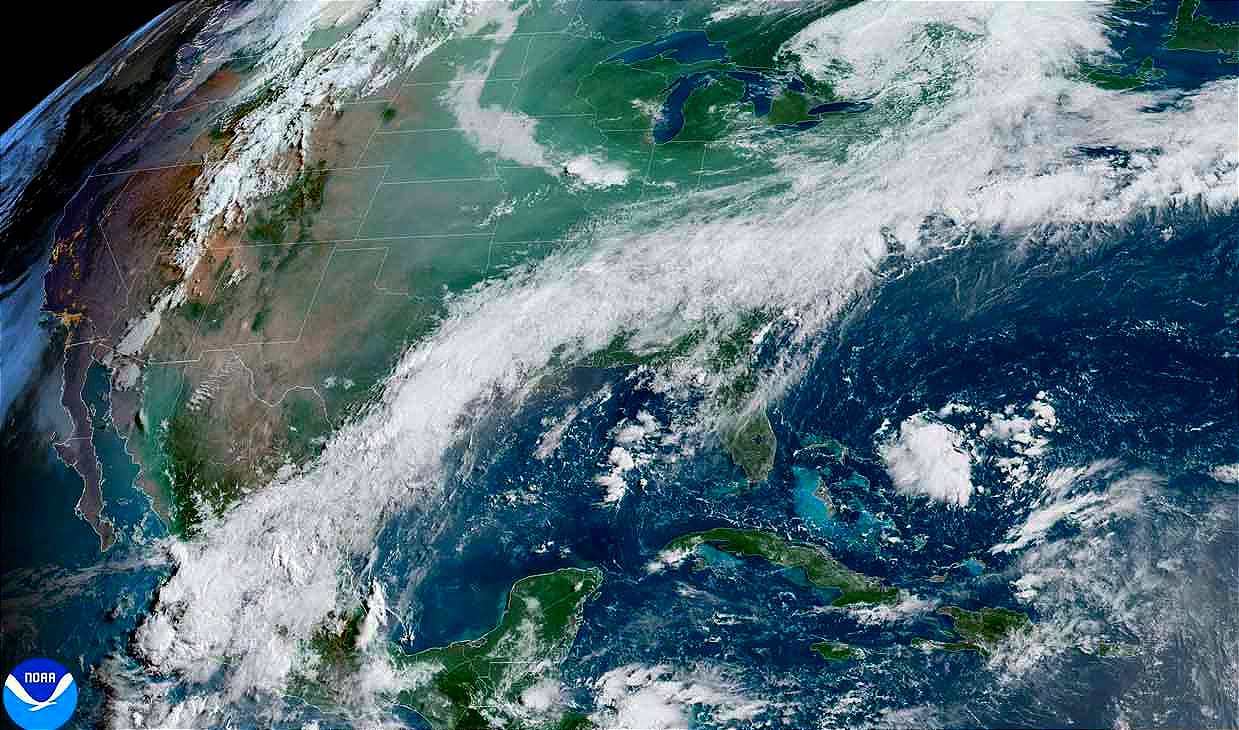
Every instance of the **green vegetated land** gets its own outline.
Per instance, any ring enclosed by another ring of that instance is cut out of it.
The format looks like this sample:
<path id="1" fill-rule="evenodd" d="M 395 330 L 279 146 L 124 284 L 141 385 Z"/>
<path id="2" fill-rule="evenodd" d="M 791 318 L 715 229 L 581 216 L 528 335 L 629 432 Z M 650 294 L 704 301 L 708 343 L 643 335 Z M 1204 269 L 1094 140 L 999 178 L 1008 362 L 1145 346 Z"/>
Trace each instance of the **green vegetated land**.
<path id="1" fill-rule="evenodd" d="M 605 60 L 581 79 L 576 93 L 598 113 L 596 124 L 605 129 L 631 129 L 647 127 L 650 123 L 649 112 L 641 107 L 661 104 L 671 83 L 680 75 L 723 67 L 714 61 L 684 65 L 662 55 L 629 64 L 616 60 Z"/>
<path id="2" fill-rule="evenodd" d="M 1181 0 L 1170 34 L 1166 37 L 1166 48 L 1173 50 L 1188 50 L 1222 52 L 1234 54 L 1239 53 L 1239 23 L 1219 23 L 1206 16 L 1199 14 L 1200 0 Z"/>
<path id="3" fill-rule="evenodd" d="M 959 651 L 970 651 L 985 655 L 992 653 L 1000 643 L 1013 634 L 1027 630 L 1031 622 L 1026 614 L 1008 609 L 988 607 L 973 611 L 953 606 L 939 608 L 938 613 L 951 617 L 954 633 L 958 636 L 958 641 L 942 642 L 920 638 L 914 640 L 912 646 L 926 650 Z"/>
<path id="4" fill-rule="evenodd" d="M 711 79 L 707 83 L 690 94 L 683 107 L 684 125 L 679 136 L 684 139 L 699 140 L 717 140 L 724 136 L 734 124 L 725 112 L 728 108 L 739 104 L 744 92 L 744 83 L 722 74 Z"/>
<path id="5" fill-rule="evenodd" d="M 864 656 L 863 651 L 858 648 L 842 642 L 823 641 L 811 644 L 809 648 L 828 662 L 840 663 L 860 659 Z"/>
<path id="6" fill-rule="evenodd" d="M 758 557 L 785 568 L 801 570 L 809 583 L 817 587 L 838 590 L 841 594 L 832 600 L 832 605 L 841 606 L 856 604 L 894 604 L 900 595 L 898 589 L 883 585 L 880 580 L 849 569 L 820 547 L 787 541 L 776 535 L 761 530 L 733 528 L 716 528 L 711 530 L 684 535 L 667 544 L 665 551 L 690 551 L 704 544 L 737 557 Z"/>
<path id="7" fill-rule="evenodd" d="M 632 342 L 632 333 L 624 332 L 615 335 L 605 348 L 585 355 L 569 364 L 585 367 L 662 367 L 695 354 L 703 355 L 706 371 L 723 379 L 717 398 L 725 410 L 736 415 L 735 421 L 720 434 L 723 445 L 736 465 L 742 469 L 750 482 L 756 483 L 765 481 L 773 467 L 777 450 L 777 439 L 765 408 L 761 406 L 743 413 L 757 388 L 758 378 L 754 337 L 761 330 L 775 323 L 775 316 L 756 309 L 741 315 L 730 325 L 715 321 L 698 327 L 668 342 L 646 347 L 637 347 Z M 557 367 L 569 363 L 563 359 L 564 347 L 552 355 L 550 366 Z M 720 330 L 726 333 L 712 338 L 710 333 Z"/>
<path id="8" fill-rule="evenodd" d="M 413 684 L 399 694 L 399 701 L 416 709 L 434 728 L 473 729 L 499 727 L 540 727 L 535 720 L 495 716 L 504 714 L 497 706 L 520 707 L 520 694 L 556 671 L 577 635 L 586 601 L 598 590 L 604 578 L 600 569 L 564 568 L 553 572 L 524 578 L 513 585 L 506 606 L 497 626 L 480 638 L 409 654 L 393 652 L 393 663 L 405 677 L 416 678 Z M 587 727 L 582 717 L 571 714 L 557 719 L 551 727 Z"/>
<path id="9" fill-rule="evenodd" d="M 772 124 L 792 124 L 815 118 L 808 113 L 812 105 L 809 98 L 797 92 L 786 90 L 773 100 L 770 113 L 768 114 L 767 121 Z"/>
<path id="10" fill-rule="evenodd" d="M 244 494 L 246 472 L 214 457 L 205 437 L 210 425 L 208 415 L 190 413 L 186 396 L 177 403 L 163 436 L 163 451 L 167 455 L 172 527 L 177 535 L 192 536 L 203 521 L 214 513 L 221 513 Z M 322 164 L 299 173 L 286 188 L 266 201 L 263 212 L 256 213 L 248 234 L 255 240 L 269 245 L 262 248 L 261 268 L 264 276 L 274 276 L 287 268 L 301 250 L 299 246 L 283 245 L 292 232 L 300 239 L 306 236 L 314 215 L 321 209 L 328 172 Z M 225 257 L 212 271 L 205 287 L 206 295 L 187 299 L 178 310 L 200 333 L 207 334 L 219 329 L 236 311 L 238 304 L 238 288 L 231 280 L 234 270 L 231 258 Z M 263 304 L 254 317 L 251 331 L 262 332 L 267 310 Z M 291 413 L 306 406 L 290 400 L 284 407 Z M 301 448 L 293 455 L 300 459 L 310 454 L 313 449 Z"/>
<path id="11" fill-rule="evenodd" d="M 1137 647 L 1130 644 L 1102 642 L 1095 647 L 1094 655 L 1103 658 L 1129 658 L 1137 655 L 1138 651 Z"/>
<path id="12" fill-rule="evenodd" d="M 1139 88 L 1165 77 L 1165 72 L 1157 68 L 1152 57 L 1145 57 L 1136 72 L 1128 74 L 1123 72 L 1122 67 L 1110 66 L 1085 66 L 1083 70 L 1086 78 L 1099 87 L 1111 90 L 1130 90 Z"/>
<path id="13" fill-rule="evenodd" d="M 676 136 L 677 140 L 716 141 L 739 126 L 745 126 L 745 83 L 726 75 L 730 71 L 760 72 L 794 71 L 799 60 L 779 49 L 811 23 L 852 3 L 819 3 L 792 4 L 761 16 L 746 15 L 717 20 L 698 9 L 686 8 L 675 28 L 650 22 L 639 13 L 616 11 L 598 25 L 601 36 L 612 39 L 612 45 L 581 78 L 574 96 L 596 112 L 596 123 L 603 129 L 647 129 L 652 122 L 651 110 L 659 108 L 679 81 L 701 74 L 709 76 L 689 92 L 682 108 L 684 124 Z M 654 57 L 626 64 L 613 53 L 640 40 L 652 41 L 676 29 L 705 30 L 711 42 L 726 46 L 725 58 L 686 62 L 675 59 L 672 48 Z M 802 78 L 804 93 L 785 87 L 775 95 L 770 113 L 762 116 L 760 122 L 776 126 L 793 125 L 823 117 L 808 112 L 819 104 L 836 99 L 831 85 L 810 77 Z"/>
<path id="14" fill-rule="evenodd" d="M 780 47 L 816 20 L 856 4 L 860 0 L 846 0 L 837 3 L 812 3 L 790 4 L 785 11 L 754 16 L 743 14 L 711 22 L 708 27 L 711 40 L 726 42 L 729 56 L 738 66 L 757 67 L 768 67 L 780 59 Z"/>
<path id="15" fill-rule="evenodd" d="M 260 243 L 283 244 L 295 228 L 299 237 L 309 232 L 313 215 L 321 209 L 329 173 L 325 163 L 321 162 L 316 166 L 304 170 L 282 191 L 269 200 L 266 205 L 266 210 L 257 212 L 249 231 L 250 238 Z"/>
<path id="16" fill-rule="evenodd" d="M 278 87 L 265 87 L 237 105 L 221 116 L 209 130 L 209 135 L 212 140 L 219 141 L 230 141 L 235 135 L 236 127 L 248 114 L 265 105 L 272 99 L 278 96 Z M 244 67 L 243 72 L 251 70 L 253 66 Z"/>
<path id="17" fill-rule="evenodd" d="M 880 580 L 849 569 L 824 550 L 816 546 L 792 542 L 762 530 L 735 528 L 716 528 L 684 535 L 667 544 L 664 551 L 690 551 L 704 544 L 736 557 L 758 557 L 785 568 L 800 569 L 808 582 L 816 587 L 836 589 L 841 593 L 831 603 L 836 606 L 860 604 L 890 604 L 898 601 L 899 589 L 883 585 Z M 956 640 L 947 642 L 916 637 L 911 646 L 928 651 L 971 652 L 989 656 L 1004 640 L 1014 634 L 1028 630 L 1032 623 L 1025 613 L 998 607 L 985 607 L 974 611 L 953 606 L 939 608 L 939 613 L 950 618 Z M 839 641 L 822 641 L 810 644 L 809 649 L 831 663 L 864 659 L 864 650 Z M 1130 656 L 1105 644 L 1096 651 L 1097 656 Z"/>
<path id="18" fill-rule="evenodd" d="M 767 478 L 773 467 L 777 449 L 777 440 L 764 407 L 747 416 L 733 429 L 724 434 L 723 441 L 734 462 L 742 468 L 750 482 L 762 482 Z"/>
<path id="19" fill-rule="evenodd" d="M 358 647 L 366 612 L 363 607 L 358 606 L 339 613 L 331 612 L 314 632 L 309 642 L 309 648 L 318 660 L 319 681 L 329 681 L 357 671 L 361 664 L 361 652 Z"/>
<path id="20" fill-rule="evenodd" d="M 1084 655 L 1101 659 L 1127 659 L 1139 656 L 1139 649 L 1138 645 L 1128 643 L 1100 641 L 1094 644 L 1083 644 L 1075 647 L 1078 652 Z"/>
<path id="21" fill-rule="evenodd" d="M 194 415 L 187 410 L 183 401 L 177 408 L 177 413 L 169 422 L 164 435 L 164 451 L 168 457 L 171 505 L 171 531 L 186 538 L 195 536 L 202 522 L 214 513 L 220 513 L 235 501 L 242 491 L 240 478 L 232 469 L 209 458 L 208 450 L 194 422 Z"/>
<path id="22" fill-rule="evenodd" d="M 776 316 L 760 309 L 742 313 L 738 320 L 720 340 L 706 362 L 707 369 L 726 378 L 717 398 L 727 410 L 740 415 L 739 419 L 721 433 L 723 443 L 734 463 L 741 467 L 750 482 L 755 483 L 765 481 L 773 467 L 777 451 L 777 441 L 764 404 L 750 405 L 759 382 L 758 355 L 756 341 L 762 331 L 774 325 Z"/>

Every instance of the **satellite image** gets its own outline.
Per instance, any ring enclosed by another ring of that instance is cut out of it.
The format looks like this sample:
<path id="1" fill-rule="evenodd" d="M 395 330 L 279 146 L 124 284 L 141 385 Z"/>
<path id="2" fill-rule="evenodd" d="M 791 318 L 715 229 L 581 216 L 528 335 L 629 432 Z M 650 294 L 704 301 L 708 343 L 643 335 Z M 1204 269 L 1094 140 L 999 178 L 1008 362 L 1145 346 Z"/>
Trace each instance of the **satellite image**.
<path id="1" fill-rule="evenodd" d="M 1074 2 L 647 0 L 186 0 L 155 14 L 29 109 L 0 138 L 0 412 L 3 416 L 0 617 L 6 727 L 495 730 L 943 728 L 1239 728 L 1239 4 L 1229 0 Z"/>

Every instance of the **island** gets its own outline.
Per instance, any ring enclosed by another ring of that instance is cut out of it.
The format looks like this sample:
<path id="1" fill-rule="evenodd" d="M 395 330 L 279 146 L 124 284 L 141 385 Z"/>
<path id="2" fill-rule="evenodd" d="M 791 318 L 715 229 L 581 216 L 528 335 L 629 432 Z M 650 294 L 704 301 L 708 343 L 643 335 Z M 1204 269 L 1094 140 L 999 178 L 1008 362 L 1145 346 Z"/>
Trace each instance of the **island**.
<path id="1" fill-rule="evenodd" d="M 1100 658 L 1130 658 L 1138 655 L 1138 647 L 1132 644 L 1105 642 L 1098 642 L 1094 647 L 1078 646 L 1077 649 L 1083 654 Z"/>
<path id="2" fill-rule="evenodd" d="M 1239 23 L 1221 23 L 1199 13 L 1200 0 L 1181 0 L 1177 10 L 1174 24 L 1166 39 L 1166 48 L 1170 50 L 1185 50 L 1236 54 L 1239 50 Z"/>
<path id="3" fill-rule="evenodd" d="M 1156 67 L 1153 57 L 1145 57 L 1136 71 L 1130 74 L 1124 73 L 1121 67 L 1113 65 L 1103 66 L 1084 66 L 1084 76 L 1102 89 L 1124 91 L 1138 89 L 1165 77 L 1165 72 Z"/>
<path id="4" fill-rule="evenodd" d="M 838 663 L 861 659 L 865 656 L 863 650 L 845 643 L 830 641 L 812 643 L 808 649 L 818 654 L 828 662 Z"/>
<path id="5" fill-rule="evenodd" d="M 1003 608 L 987 607 L 972 611 L 954 606 L 945 606 L 938 609 L 938 613 L 952 618 L 953 631 L 958 637 L 957 641 L 943 642 L 922 638 L 913 639 L 912 646 L 923 650 L 962 651 L 969 651 L 988 656 L 1010 635 L 1027 630 L 1031 624 L 1027 614 Z"/>
<path id="6" fill-rule="evenodd" d="M 778 536 L 761 530 L 733 528 L 716 528 L 684 535 L 669 543 L 663 550 L 664 555 L 685 554 L 694 551 L 701 545 L 707 545 L 737 557 L 757 557 L 783 567 L 802 571 L 806 580 L 815 587 L 833 589 L 841 593 L 831 602 L 835 607 L 856 604 L 889 604 L 898 602 L 899 589 L 883 585 L 881 580 L 850 570 L 823 549 L 813 545 L 788 541 Z"/>

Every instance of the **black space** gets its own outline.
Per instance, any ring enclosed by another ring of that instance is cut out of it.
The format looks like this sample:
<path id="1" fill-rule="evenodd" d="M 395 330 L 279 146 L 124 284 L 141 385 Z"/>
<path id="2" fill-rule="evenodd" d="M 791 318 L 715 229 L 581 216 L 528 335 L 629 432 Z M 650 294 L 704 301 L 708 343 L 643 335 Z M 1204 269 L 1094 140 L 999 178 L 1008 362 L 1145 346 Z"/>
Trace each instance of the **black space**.
<path id="1" fill-rule="evenodd" d="M 160 13 L 176 3 L 168 1 L 128 0 L 121 2 L 68 2 L 64 0 L 35 0 L 21 4 L 20 19 L 9 26 L 8 38 L 0 47 L 0 68 L 5 70 L 7 86 L 0 102 L 0 132 L 6 130 L 71 76 Z"/>

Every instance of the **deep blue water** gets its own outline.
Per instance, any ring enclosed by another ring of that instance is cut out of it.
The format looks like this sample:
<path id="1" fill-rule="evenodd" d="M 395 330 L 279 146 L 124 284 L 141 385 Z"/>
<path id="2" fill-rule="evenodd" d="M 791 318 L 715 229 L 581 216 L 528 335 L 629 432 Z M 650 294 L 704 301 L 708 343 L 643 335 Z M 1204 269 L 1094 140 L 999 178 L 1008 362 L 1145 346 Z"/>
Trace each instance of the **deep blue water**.
<path id="1" fill-rule="evenodd" d="M 758 560 L 733 561 L 715 554 L 702 565 L 649 574 L 645 567 L 667 541 L 684 532 L 727 524 L 762 527 L 825 546 L 849 565 L 924 596 L 970 605 L 1019 606 L 1012 596 L 1013 559 L 987 552 L 1027 511 L 1034 495 L 1006 493 L 992 467 L 977 465 L 972 478 L 989 489 L 962 512 L 898 495 L 873 450 L 875 430 L 956 399 L 993 410 L 1048 392 L 1062 424 L 1044 461 L 1047 468 L 1108 457 L 1167 476 L 1163 509 L 1131 543 L 1158 558 L 1185 560 L 1225 596 L 1234 597 L 1233 544 L 1158 549 L 1173 513 L 1190 522 L 1235 490 L 1201 475 L 1209 465 L 1239 461 L 1234 315 L 1239 309 L 1239 221 L 1201 227 L 1188 209 L 1175 213 L 1174 234 L 1162 241 L 1163 221 L 1136 224 L 1071 252 L 1036 242 L 1017 256 L 1012 241 L 981 241 L 921 266 L 893 260 L 883 282 L 820 338 L 825 347 L 804 378 L 769 412 L 781 447 L 769 482 L 750 488 L 716 442 L 674 465 L 657 460 L 629 474 L 630 494 L 616 507 L 599 506 L 602 490 L 590 481 L 604 470 L 613 424 L 644 409 L 667 425 L 680 411 L 627 369 L 581 370 L 478 431 L 479 465 L 454 477 L 455 499 L 446 507 L 416 509 L 389 522 L 379 540 L 379 572 L 409 625 L 392 627 L 393 641 L 411 628 L 410 650 L 479 635 L 495 623 L 511 583 L 525 575 L 566 565 L 599 565 L 607 575 L 564 670 L 571 690 L 586 698 L 585 683 L 625 661 L 722 664 L 738 667 L 753 694 L 799 700 L 788 724 L 809 727 L 843 692 L 864 689 L 867 712 L 929 704 L 954 710 L 957 725 L 1112 726 L 1115 696 L 1143 682 L 1151 704 L 1134 707 L 1136 725 L 1162 697 L 1175 700 L 1160 716 L 1170 726 L 1239 726 L 1236 708 L 1223 696 L 1210 719 L 1191 698 L 1192 676 L 1152 674 L 1155 664 L 1200 668 L 1212 661 L 1184 640 L 1181 655 L 1107 660 L 1067 652 L 1042 673 L 1063 695 L 1033 681 L 997 687 L 983 660 L 971 654 L 923 655 L 905 649 L 913 636 L 946 638 L 944 621 L 930 615 L 896 625 L 864 626 L 847 612 L 821 611 L 830 596 Z M 165 533 L 131 483 L 135 470 L 108 424 L 103 371 L 93 369 L 87 383 L 108 506 L 123 536 L 104 556 L 92 531 L 71 513 L 82 483 L 45 442 L 6 440 L 3 548 L 6 603 L 38 595 L 36 632 L 20 644 L 5 632 L 5 662 L 36 654 L 58 658 L 80 672 L 123 646 L 165 570 L 152 543 Z M 1145 12 L 1153 27 L 1127 26 L 1121 31 L 1132 67 L 1149 54 L 1169 73 L 1161 85 L 1191 88 L 1236 71 L 1214 54 L 1162 50 L 1162 27 L 1174 3 L 1158 2 Z M 559 452 L 544 462 L 531 458 L 545 417 L 555 418 L 605 384 L 614 394 L 584 409 L 566 433 Z M 872 652 L 864 664 L 825 664 L 806 647 L 823 638 L 848 641 Z M 757 114 L 767 114 L 778 83 L 754 71 L 736 71 Z M 718 50 L 703 36 L 661 40 L 669 57 L 682 61 Z M 827 435 L 850 447 L 845 458 L 794 451 Z M 1207 0 L 1203 11 L 1219 19 L 1239 16 L 1236 5 Z M 863 102 L 830 102 L 812 113 L 860 112 Z M 832 515 L 811 492 L 824 482 L 837 509 Z M 98 708 L 99 688 L 83 681 L 83 706 Z M 1125 150 L 1096 148 L 1078 153 L 1123 160 Z M 946 572 L 945 584 L 927 578 Z"/>
<path id="2" fill-rule="evenodd" d="M 81 477 L 62 462 L 48 441 L 33 433 L 25 444 L 6 440 L 3 458 L 5 469 L 3 550 L 3 593 L 7 621 L 17 618 L 21 631 L 5 632 L 3 660 L 8 667 L 29 656 L 44 656 L 58 660 L 77 675 L 80 711 L 67 727 L 89 727 L 103 700 L 101 689 L 90 680 L 89 670 L 110 654 L 121 652 L 156 588 L 169 573 L 155 542 L 167 532 L 153 513 L 145 496 L 132 485 L 138 472 L 115 432 L 108 427 L 110 421 L 106 372 L 97 364 L 89 371 L 83 397 L 93 413 L 93 436 L 104 479 L 105 512 L 117 527 L 117 542 L 107 553 L 99 554 L 99 539 L 87 524 L 72 512 L 83 487 Z"/>
<path id="3" fill-rule="evenodd" d="M 711 72 L 703 72 L 680 77 L 671 85 L 669 94 L 662 107 L 653 129 L 653 135 L 655 143 L 663 143 L 671 140 L 682 131 L 685 121 L 682 107 L 693 92 L 711 82 L 716 75 Z"/>
<path id="4" fill-rule="evenodd" d="M 681 76 L 671 83 L 653 129 L 654 142 L 661 144 L 673 140 L 684 128 L 683 106 L 693 92 L 709 83 L 722 73 L 745 84 L 740 104 L 752 103 L 754 116 L 763 117 L 770 113 L 774 99 L 785 90 L 806 94 L 807 88 L 803 80 L 796 76 L 774 75 L 751 69 L 729 69 L 724 71 L 714 70 L 701 71 Z M 678 31 L 656 40 L 625 51 L 606 59 L 630 64 L 662 56 L 686 65 L 709 60 L 723 61 L 727 59 L 726 44 L 710 41 L 704 31 Z M 821 104 L 810 110 L 811 115 L 863 112 L 871 106 L 864 102 L 838 101 Z M 778 128 L 784 131 L 803 131 L 819 126 L 821 119 L 782 125 Z"/>
<path id="5" fill-rule="evenodd" d="M 1197 12 L 1198 17 L 1202 15 L 1218 22 L 1239 22 L 1239 3 L 1232 0 L 1202 0 Z"/>
<path id="6" fill-rule="evenodd" d="M 746 668 L 757 694 L 799 701 L 793 722 L 811 722 L 818 707 L 852 688 L 871 687 L 866 711 L 929 703 L 977 723 L 1110 725 L 1115 720 L 1109 699 L 1121 691 L 1136 660 L 1105 660 L 1069 652 L 1051 666 L 1077 680 L 1068 688 L 1048 688 L 1034 681 L 990 687 L 983 659 L 970 654 L 926 655 L 907 648 L 915 636 L 950 640 L 947 622 L 931 614 L 903 623 L 866 626 L 846 612 L 821 610 L 832 596 L 760 560 L 707 559 L 703 565 L 649 574 L 645 567 L 663 545 L 684 532 L 720 525 L 756 526 L 826 546 L 845 563 L 920 595 L 967 606 L 1006 606 L 1038 614 L 1015 601 L 1009 585 L 1012 557 L 988 552 L 1030 510 L 1033 495 L 1019 496 L 1015 511 L 1004 500 L 1013 493 L 988 466 L 976 465 L 972 480 L 985 488 L 964 511 L 898 495 L 873 448 L 878 427 L 957 400 L 995 411 L 1047 391 L 1063 424 L 1043 462 L 1047 468 L 1111 457 L 1165 474 L 1182 510 L 1198 509 L 1231 489 L 1198 477 L 1200 466 L 1239 460 L 1235 365 L 1223 355 L 1234 339 L 1223 312 L 1199 302 L 1235 301 L 1239 224 L 1199 231 L 1180 221 L 1181 234 L 1166 242 L 1143 227 L 1089 255 L 1071 256 L 1047 248 L 1013 256 L 1009 241 L 984 241 L 894 278 L 858 304 L 808 374 L 770 413 L 781 446 L 770 481 L 751 488 L 717 445 L 672 468 L 657 461 L 628 475 L 632 489 L 618 507 L 599 506 L 601 491 L 590 480 L 604 469 L 614 424 L 645 409 L 665 425 L 675 416 L 674 407 L 623 370 L 591 371 L 509 416 L 457 493 L 462 495 L 433 545 L 434 567 L 408 603 L 416 629 L 412 649 L 478 635 L 495 624 L 509 585 L 524 575 L 566 565 L 599 565 L 607 574 L 565 670 L 584 699 L 586 681 L 624 662 L 720 663 Z M 598 388 L 599 380 L 611 382 L 612 395 L 578 415 L 556 455 L 544 462 L 531 458 L 543 423 Z M 864 663 L 824 664 L 807 646 L 819 639 L 845 640 L 870 652 Z M 849 447 L 842 459 L 821 449 L 793 454 L 827 434 Z M 821 479 L 837 509 L 832 515 L 812 493 Z M 1174 717 L 1189 725 L 1205 719 L 1187 706 Z M 1186 556 L 1193 561 L 1225 560 L 1224 554 Z M 792 694 L 779 678 L 796 678 Z M 505 494 L 531 495 L 527 505 Z"/>
<path id="7" fill-rule="evenodd" d="M 1223 77 L 1233 77 L 1236 73 L 1236 63 L 1224 63 L 1225 56 L 1219 53 L 1166 49 L 1164 44 L 1166 32 L 1173 22 L 1178 5 L 1176 0 L 1158 0 L 1144 9 L 1131 12 L 1130 17 L 1138 22 L 1112 26 L 1110 30 L 1113 46 L 1122 52 L 1126 72 L 1134 72 L 1144 58 L 1152 57 L 1157 68 L 1166 73 L 1164 77 L 1149 85 L 1154 88 L 1167 87 L 1190 90 Z M 1228 0 L 1204 0 L 1199 11 L 1218 20 L 1239 20 L 1239 4 Z"/>
<path id="8" fill-rule="evenodd" d="M 744 83 L 745 87 L 740 103 L 752 103 L 754 107 L 754 115 L 758 117 L 766 116 L 770 112 L 777 87 L 777 82 L 764 74 L 750 71 L 729 70 L 727 75 Z"/>
<path id="9" fill-rule="evenodd" d="M 659 144 L 671 141 L 682 131 L 685 123 L 683 107 L 694 92 L 717 79 L 721 73 L 744 83 L 744 92 L 738 104 L 752 103 L 754 116 L 759 118 L 769 115 L 775 98 L 785 90 L 801 93 L 807 92 L 804 82 L 796 76 L 785 78 L 748 70 L 730 70 L 723 72 L 712 70 L 698 72 L 679 77 L 670 85 L 668 95 L 661 108 L 653 129 L 654 141 Z M 866 112 L 872 105 L 866 102 L 836 101 L 815 105 L 807 113 L 820 117 L 777 126 L 781 131 L 806 131 L 822 124 L 821 115 Z"/>

